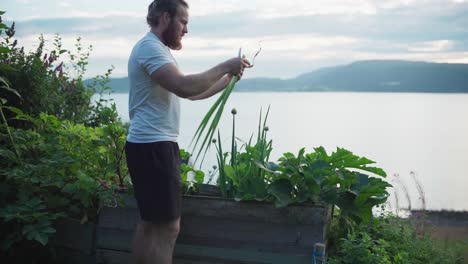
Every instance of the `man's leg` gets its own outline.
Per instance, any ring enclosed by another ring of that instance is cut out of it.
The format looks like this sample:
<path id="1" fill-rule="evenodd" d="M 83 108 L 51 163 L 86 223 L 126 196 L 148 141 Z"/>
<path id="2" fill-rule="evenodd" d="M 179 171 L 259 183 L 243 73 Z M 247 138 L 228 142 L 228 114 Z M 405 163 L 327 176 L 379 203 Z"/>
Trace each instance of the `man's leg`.
<path id="1" fill-rule="evenodd" d="M 138 223 L 133 243 L 133 255 L 135 264 L 171 264 L 175 244 L 180 228 L 180 217 L 176 220 L 168 223 L 154 224 L 150 222 L 142 221 L 142 220 Z"/>

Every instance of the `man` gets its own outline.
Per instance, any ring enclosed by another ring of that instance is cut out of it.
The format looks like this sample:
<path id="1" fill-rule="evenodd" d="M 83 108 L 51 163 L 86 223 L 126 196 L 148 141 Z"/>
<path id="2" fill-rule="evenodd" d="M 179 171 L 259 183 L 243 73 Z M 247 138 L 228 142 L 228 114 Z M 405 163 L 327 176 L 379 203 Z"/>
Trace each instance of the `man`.
<path id="1" fill-rule="evenodd" d="M 185 75 L 179 71 L 177 64 L 170 51 L 182 49 L 181 39 L 188 32 L 187 27 L 189 18 L 188 5 L 184 0 L 155 0 L 149 5 L 147 19 L 150 30 L 133 48 L 128 64 L 128 71 L 130 84 L 129 99 L 129 110 L 131 123 L 126 146 L 127 163 L 134 187 L 135 195 L 142 220 L 138 223 L 134 239 L 134 252 L 135 262 L 139 264 L 162 264 L 171 263 L 174 245 L 179 232 L 181 203 L 180 157 L 177 142 L 179 131 L 179 97 L 195 100 L 207 98 L 224 89 L 229 83 L 233 75 L 242 76 L 243 69 L 251 66 L 247 60 L 240 58 L 229 59 L 202 73 L 189 75 Z"/>

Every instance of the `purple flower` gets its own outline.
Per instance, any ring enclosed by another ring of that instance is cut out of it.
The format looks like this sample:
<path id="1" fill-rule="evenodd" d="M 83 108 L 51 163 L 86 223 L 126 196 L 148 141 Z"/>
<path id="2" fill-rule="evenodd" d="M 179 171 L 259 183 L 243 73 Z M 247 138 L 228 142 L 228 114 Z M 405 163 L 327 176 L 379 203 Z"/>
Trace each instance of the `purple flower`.
<path id="1" fill-rule="evenodd" d="M 2 23 L 2 17 L 0 15 L 0 23 Z"/>
<path id="2" fill-rule="evenodd" d="M 62 71 L 63 63 L 62 61 L 54 70 L 55 71 L 60 71 L 61 72 Z"/>
<path id="3" fill-rule="evenodd" d="M 51 54 L 49 57 L 49 63 L 53 63 L 55 61 L 56 57 L 54 54 Z"/>
<path id="4" fill-rule="evenodd" d="M 11 38 L 12 37 L 14 36 L 15 32 L 15 22 L 13 22 L 11 27 L 6 31 L 7 36 Z"/>
<path id="5" fill-rule="evenodd" d="M 14 40 L 13 45 L 12 43 L 12 48 L 15 48 L 17 44 L 17 40 Z"/>

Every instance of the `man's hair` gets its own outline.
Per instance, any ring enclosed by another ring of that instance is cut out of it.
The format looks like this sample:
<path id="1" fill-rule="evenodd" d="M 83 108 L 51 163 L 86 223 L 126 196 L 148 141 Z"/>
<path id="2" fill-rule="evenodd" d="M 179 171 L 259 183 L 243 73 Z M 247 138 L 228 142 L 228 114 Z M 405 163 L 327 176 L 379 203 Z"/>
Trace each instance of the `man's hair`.
<path id="1" fill-rule="evenodd" d="M 188 8 L 189 7 L 186 1 L 184 0 L 155 0 L 148 6 L 147 22 L 150 27 L 156 27 L 159 23 L 159 19 L 166 11 L 171 17 L 172 18 L 177 14 L 179 6 L 184 6 L 182 7 Z"/>

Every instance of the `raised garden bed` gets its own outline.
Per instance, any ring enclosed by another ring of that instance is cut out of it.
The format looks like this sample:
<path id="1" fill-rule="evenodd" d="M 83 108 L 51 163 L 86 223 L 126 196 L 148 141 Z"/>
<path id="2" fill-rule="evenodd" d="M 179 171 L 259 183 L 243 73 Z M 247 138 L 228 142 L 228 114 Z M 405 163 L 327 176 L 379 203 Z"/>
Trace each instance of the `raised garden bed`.
<path id="1" fill-rule="evenodd" d="M 58 263 L 80 264 L 91 263 L 95 263 L 95 242 L 97 225 L 95 223 L 91 222 L 85 224 L 81 224 L 78 220 L 62 219 L 55 222 L 54 227 L 56 229 L 56 233 L 51 242 L 54 246 L 56 257 Z"/>
<path id="2" fill-rule="evenodd" d="M 314 243 L 326 243 L 327 230 L 331 215 L 331 209 L 323 206 L 309 206 L 305 205 L 277 208 L 272 204 L 257 202 L 240 202 L 205 196 L 185 196 L 183 200 L 181 232 L 177 241 L 174 256 L 174 263 L 298 263 L 311 263 Z M 96 236 L 96 255 L 97 263 L 113 264 L 130 263 L 131 259 L 131 243 L 135 227 L 139 217 L 135 199 L 127 199 L 125 207 L 103 209 L 100 215 Z"/>

